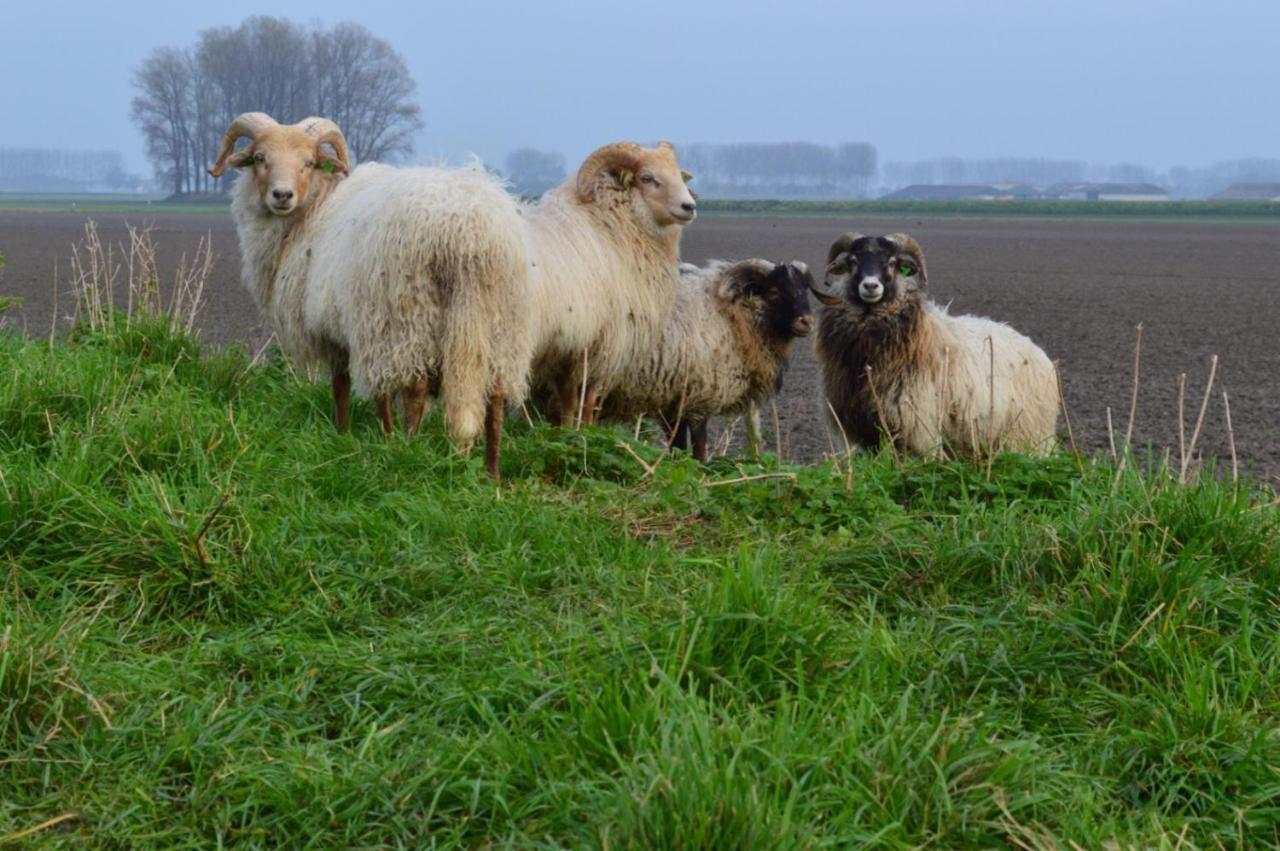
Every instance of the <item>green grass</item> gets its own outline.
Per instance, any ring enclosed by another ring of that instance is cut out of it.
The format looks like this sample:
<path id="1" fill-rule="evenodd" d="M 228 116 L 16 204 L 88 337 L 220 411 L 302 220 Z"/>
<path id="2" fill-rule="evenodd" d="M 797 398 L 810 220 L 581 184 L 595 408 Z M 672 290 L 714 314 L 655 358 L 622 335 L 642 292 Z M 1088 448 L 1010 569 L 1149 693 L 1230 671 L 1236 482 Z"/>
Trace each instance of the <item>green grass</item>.
<path id="1" fill-rule="evenodd" d="M 1042 461 L 1002 455 L 990 471 L 966 462 L 895 464 L 887 455 L 857 457 L 850 487 L 832 468 L 664 459 L 649 477 L 610 429 L 567 432 L 515 424 L 504 441 L 504 486 L 492 487 L 478 458 L 457 459 L 433 417 L 418 440 L 383 439 L 368 406 L 357 406 L 351 435 L 333 433 L 326 387 L 301 382 L 277 361 L 254 366 L 240 350 L 209 352 L 158 322 L 138 321 L 106 333 L 81 330 L 55 346 L 0 335 L 0 842 L 120 848 L 268 847 L 949 848 L 1033 847 L 1256 848 L 1280 844 L 1280 561 L 1273 493 L 1207 478 L 1190 487 L 1057 455 Z"/>
<path id="2" fill-rule="evenodd" d="M 1280 203 L 1233 201 L 1097 202 L 1083 201 L 902 201 L 806 200 L 742 200 L 704 199 L 699 202 L 699 212 L 714 215 L 731 215 L 773 217 L 805 216 L 824 217 L 849 215 L 987 218 L 1114 219 L 1142 221 L 1167 220 L 1196 222 L 1225 221 L 1280 224 Z"/>

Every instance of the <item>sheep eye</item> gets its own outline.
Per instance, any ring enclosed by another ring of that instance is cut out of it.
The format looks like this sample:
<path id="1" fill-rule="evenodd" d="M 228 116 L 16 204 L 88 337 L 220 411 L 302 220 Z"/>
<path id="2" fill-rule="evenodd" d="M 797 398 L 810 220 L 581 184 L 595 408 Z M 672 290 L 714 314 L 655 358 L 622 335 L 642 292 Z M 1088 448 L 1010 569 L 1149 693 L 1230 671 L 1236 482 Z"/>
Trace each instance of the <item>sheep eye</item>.
<path id="1" fill-rule="evenodd" d="M 316 164 L 314 160 L 307 160 L 305 163 L 305 168 L 308 169 L 314 168 Z"/>
<path id="2" fill-rule="evenodd" d="M 915 267 L 908 263 L 900 263 L 898 266 L 898 270 L 899 274 L 905 277 L 909 277 L 914 275 L 916 271 Z"/>
<path id="3" fill-rule="evenodd" d="M 639 179 L 641 183 L 648 184 L 656 186 L 655 187 L 659 185 L 657 180 L 654 176 L 647 174 L 642 174 Z"/>

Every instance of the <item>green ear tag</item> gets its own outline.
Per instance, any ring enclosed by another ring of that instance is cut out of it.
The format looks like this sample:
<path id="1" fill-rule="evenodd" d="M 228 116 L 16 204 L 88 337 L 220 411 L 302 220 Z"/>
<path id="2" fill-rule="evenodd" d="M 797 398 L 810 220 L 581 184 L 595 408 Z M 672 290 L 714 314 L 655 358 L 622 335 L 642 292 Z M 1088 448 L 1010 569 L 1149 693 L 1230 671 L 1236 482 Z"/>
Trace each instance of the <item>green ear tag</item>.
<path id="1" fill-rule="evenodd" d="M 335 164 L 331 161 L 326 160 L 321 162 L 320 167 L 321 170 L 328 174 L 333 174 L 335 171 Z"/>

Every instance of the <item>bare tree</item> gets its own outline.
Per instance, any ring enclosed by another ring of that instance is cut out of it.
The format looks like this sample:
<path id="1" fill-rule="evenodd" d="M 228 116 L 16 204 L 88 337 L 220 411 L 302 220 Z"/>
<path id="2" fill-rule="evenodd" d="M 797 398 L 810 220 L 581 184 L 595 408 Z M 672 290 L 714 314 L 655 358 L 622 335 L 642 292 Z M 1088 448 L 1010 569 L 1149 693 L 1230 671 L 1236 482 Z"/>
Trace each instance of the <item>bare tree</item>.
<path id="1" fill-rule="evenodd" d="M 193 70 L 188 51 L 173 48 L 159 48 L 150 55 L 135 73 L 133 83 L 140 93 L 132 100 L 131 117 L 139 126 L 146 140 L 147 154 L 158 178 L 169 185 L 175 194 L 187 191 L 192 174 L 192 110 Z"/>
<path id="2" fill-rule="evenodd" d="M 355 161 L 393 159 L 412 153 L 412 134 L 422 126 L 419 107 L 413 100 L 416 86 L 403 59 L 389 44 L 355 23 L 341 23 L 328 30 L 308 28 L 281 18 L 254 15 L 235 27 L 216 27 L 201 32 L 195 46 L 187 51 L 169 47 L 155 49 L 133 76 L 137 90 L 131 114 L 146 139 L 148 155 L 157 175 L 177 193 L 209 190 L 212 185 L 204 169 L 212 160 L 222 133 L 234 116 L 247 111 L 265 111 L 285 124 L 316 114 L 331 118 L 342 127 Z"/>
<path id="3" fill-rule="evenodd" d="M 413 100 L 416 85 L 402 57 L 385 41 L 377 38 L 360 25 L 348 22 L 336 24 L 329 32 L 318 30 L 312 34 L 311 49 L 313 72 L 315 114 L 331 118 L 341 127 L 355 160 L 392 160 L 412 153 L 412 134 L 422 126 L 419 107 Z"/>

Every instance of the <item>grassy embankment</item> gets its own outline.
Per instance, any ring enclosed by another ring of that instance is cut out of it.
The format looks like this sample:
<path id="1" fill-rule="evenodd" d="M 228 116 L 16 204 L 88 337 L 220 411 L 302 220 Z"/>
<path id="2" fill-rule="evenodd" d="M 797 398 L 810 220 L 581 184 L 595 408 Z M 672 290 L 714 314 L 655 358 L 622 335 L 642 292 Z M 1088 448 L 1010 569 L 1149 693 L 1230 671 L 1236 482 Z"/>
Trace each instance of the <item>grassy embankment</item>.
<path id="1" fill-rule="evenodd" d="M 119 316 L 92 299 L 79 327 L 55 343 L 0 337 L 0 841 L 59 847 L 183 848 L 212 846 L 741 848 L 1262 847 L 1280 842 L 1280 620 L 1276 509 L 1272 491 L 1207 475 L 1182 486 L 1172 476 L 1059 454 L 1041 461 L 1002 455 L 991 463 L 898 461 L 884 452 L 817 467 L 719 460 L 705 468 L 608 429 L 561 431 L 515 423 L 505 440 L 504 485 L 494 488 L 478 460 L 454 457 L 433 418 L 419 440 L 383 439 L 368 406 L 357 407 L 353 434 L 333 433 L 326 387 L 301 380 L 276 359 L 256 364 L 242 351 L 205 351 L 174 321 Z"/>

